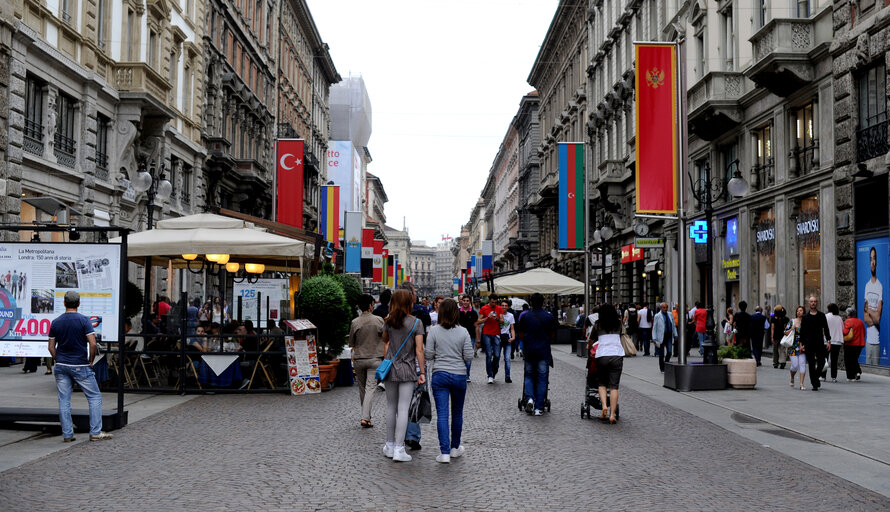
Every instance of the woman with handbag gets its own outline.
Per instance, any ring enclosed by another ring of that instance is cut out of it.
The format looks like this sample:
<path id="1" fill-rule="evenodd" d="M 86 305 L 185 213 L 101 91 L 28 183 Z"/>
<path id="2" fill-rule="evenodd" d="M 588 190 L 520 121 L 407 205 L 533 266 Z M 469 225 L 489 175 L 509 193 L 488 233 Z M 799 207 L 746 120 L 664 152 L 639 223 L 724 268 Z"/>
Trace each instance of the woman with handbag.
<path id="1" fill-rule="evenodd" d="M 431 362 L 431 381 L 433 397 L 436 404 L 437 420 L 437 430 L 441 453 L 436 456 L 436 462 L 449 463 L 451 459 L 462 456 L 465 450 L 461 443 L 464 403 L 467 387 L 465 362 L 474 359 L 474 347 L 468 331 L 458 323 L 460 315 L 457 303 L 451 298 L 439 301 L 437 325 L 431 328 L 428 334 L 425 353 L 426 359 Z M 449 401 L 451 414 L 451 427 L 449 436 Z"/>
<path id="2" fill-rule="evenodd" d="M 612 304 L 602 304 L 599 309 L 599 317 L 591 333 L 591 337 L 588 343 L 588 350 L 593 342 L 598 342 L 595 361 L 598 380 L 598 391 L 602 405 L 601 420 L 614 424 L 618 421 L 618 392 L 620 379 L 623 368 L 623 362 L 625 351 L 621 344 L 622 321 Z M 607 403 L 606 395 L 607 387 L 609 391 L 609 398 Z"/>
<path id="3" fill-rule="evenodd" d="M 418 319 L 410 314 L 413 307 L 413 297 L 411 291 L 401 289 L 394 291 L 390 306 L 389 314 L 385 319 L 385 327 L 383 333 L 385 359 L 378 368 L 378 375 L 384 373 L 382 381 L 386 382 L 387 411 L 386 434 L 386 443 L 383 448 L 384 455 L 398 462 L 410 461 L 412 457 L 405 452 L 405 439 L 408 421 L 408 412 L 415 386 L 425 384 L 425 365 L 423 347 L 423 325 Z M 419 377 L 416 368 L 421 368 Z"/>
<path id="4" fill-rule="evenodd" d="M 795 374 L 799 372 L 800 386 L 800 390 L 805 390 L 805 378 L 807 367 L 806 356 L 804 346 L 801 342 L 800 331 L 801 320 L 806 312 L 804 306 L 797 306 L 795 314 L 795 319 L 787 321 L 784 331 L 784 335 L 787 336 L 793 333 L 793 341 L 790 347 L 786 348 L 791 365 L 790 370 L 791 377 L 789 385 L 793 388 L 795 385 Z"/>
<path id="5" fill-rule="evenodd" d="M 734 313 L 733 308 L 729 307 L 731 308 L 727 308 L 724 319 L 722 321 L 724 344 L 728 346 L 734 344 L 735 333 L 733 329 Z"/>

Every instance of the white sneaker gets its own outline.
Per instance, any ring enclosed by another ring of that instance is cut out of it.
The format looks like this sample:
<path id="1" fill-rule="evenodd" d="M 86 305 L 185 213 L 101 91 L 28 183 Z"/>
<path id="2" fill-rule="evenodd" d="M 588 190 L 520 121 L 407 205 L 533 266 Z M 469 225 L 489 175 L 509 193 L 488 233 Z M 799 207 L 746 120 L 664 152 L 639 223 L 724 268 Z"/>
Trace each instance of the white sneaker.
<path id="1" fill-rule="evenodd" d="M 451 456 L 448 454 L 440 454 L 436 456 L 436 461 L 440 463 L 450 463 Z"/>
<path id="2" fill-rule="evenodd" d="M 384 444 L 383 448 L 383 452 L 386 457 L 389 458 L 393 458 L 394 456 L 394 446 L 388 445 L 389 444 Z"/>
<path id="3" fill-rule="evenodd" d="M 493 384 L 494 382 L 494 378 L 492 377 L 488 377 L 488 384 Z"/>
<path id="4" fill-rule="evenodd" d="M 453 458 L 458 458 L 465 454 L 465 449 L 463 445 L 461 445 L 457 448 L 452 448 L 450 452 L 450 457 Z"/>
<path id="5" fill-rule="evenodd" d="M 532 414 L 532 413 L 534 409 L 534 402 L 532 398 L 529 398 L 525 405 L 525 412 L 528 414 Z"/>
<path id="6" fill-rule="evenodd" d="M 412 460 L 412 457 L 406 453 L 404 446 L 398 446 L 394 448 L 393 457 L 392 457 L 394 461 L 403 462 L 407 462 Z"/>
<path id="7" fill-rule="evenodd" d="M 535 409 L 534 412 L 534 416 L 541 416 L 544 414 L 542 410 L 540 409 Z"/>

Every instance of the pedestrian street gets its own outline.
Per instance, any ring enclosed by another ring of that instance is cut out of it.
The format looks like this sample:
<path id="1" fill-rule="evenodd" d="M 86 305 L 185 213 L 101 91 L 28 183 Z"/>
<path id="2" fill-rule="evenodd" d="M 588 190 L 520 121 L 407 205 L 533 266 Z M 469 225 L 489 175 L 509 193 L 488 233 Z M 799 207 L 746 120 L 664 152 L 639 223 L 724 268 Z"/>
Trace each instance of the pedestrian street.
<path id="1" fill-rule="evenodd" d="M 495 385 L 485 384 L 483 359 L 475 359 L 464 414 L 465 455 L 449 464 L 436 464 L 437 442 L 435 425 L 423 425 L 422 449 L 410 452 L 414 460 L 398 464 L 383 456 L 385 396 L 377 394 L 373 410 L 374 429 L 359 428 L 360 411 L 356 387 L 340 387 L 317 396 L 259 395 L 203 395 L 128 425 L 105 443 L 80 442 L 0 474 L 0 510 L 458 510 L 838 510 L 888 510 L 890 498 L 784 454 L 779 446 L 822 446 L 789 430 L 779 435 L 757 432 L 774 440 L 770 445 L 750 439 L 728 418 L 753 418 L 724 410 L 721 427 L 696 415 L 715 414 L 699 407 L 693 414 L 664 403 L 661 393 L 673 400 L 715 401 L 702 391 L 694 398 L 667 390 L 641 393 L 635 389 L 660 389 L 645 379 L 658 380 L 656 358 L 629 358 L 621 388 L 621 419 L 615 426 L 579 417 L 584 383 L 583 359 L 575 357 L 566 346 L 557 346 L 550 390 L 552 412 L 541 417 L 531 417 L 517 409 L 522 371 L 519 359 L 513 360 L 513 384 L 503 383 L 503 367 Z M 796 391 L 795 400 L 810 399 L 818 394 Z M 741 393 L 768 395 L 772 390 L 760 389 Z"/>

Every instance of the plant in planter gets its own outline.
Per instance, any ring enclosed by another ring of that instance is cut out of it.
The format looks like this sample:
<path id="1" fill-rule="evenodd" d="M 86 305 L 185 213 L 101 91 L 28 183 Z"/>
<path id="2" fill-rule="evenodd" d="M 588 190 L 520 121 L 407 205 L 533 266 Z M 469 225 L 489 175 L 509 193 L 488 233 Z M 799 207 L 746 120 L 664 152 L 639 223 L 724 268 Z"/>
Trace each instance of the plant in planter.
<path id="1" fill-rule="evenodd" d="M 359 282 L 354 275 L 342 273 L 340 274 L 334 274 L 333 276 L 338 282 L 343 290 L 348 305 L 351 313 L 350 318 L 351 320 L 357 316 L 358 302 L 359 298 L 362 294 L 362 288 Z"/>
<path id="2" fill-rule="evenodd" d="M 352 317 L 342 288 L 339 283 L 334 277 L 327 275 L 318 275 L 305 281 L 302 285 L 297 305 L 303 317 L 309 319 L 317 328 L 317 337 L 316 342 L 318 351 L 319 361 L 323 363 L 330 362 L 340 354 L 346 344 L 346 338 Z"/>
<path id="3" fill-rule="evenodd" d="M 741 389 L 753 389 L 756 385 L 756 360 L 751 357 L 751 352 L 747 347 L 733 346 L 725 346 L 718 348 L 718 359 L 723 363 L 727 365 L 727 382 L 731 387 Z"/>

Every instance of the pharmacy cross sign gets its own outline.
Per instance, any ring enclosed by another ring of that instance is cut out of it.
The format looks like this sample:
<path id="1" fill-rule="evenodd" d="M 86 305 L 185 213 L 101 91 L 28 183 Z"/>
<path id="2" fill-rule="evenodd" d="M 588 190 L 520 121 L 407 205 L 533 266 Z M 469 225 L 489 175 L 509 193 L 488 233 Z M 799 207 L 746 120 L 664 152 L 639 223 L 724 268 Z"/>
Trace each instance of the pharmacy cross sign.
<path id="1" fill-rule="evenodd" d="M 708 226 L 706 221 L 702 220 L 695 220 L 689 227 L 689 236 L 696 244 L 700 244 L 707 243 L 708 231 Z"/>

